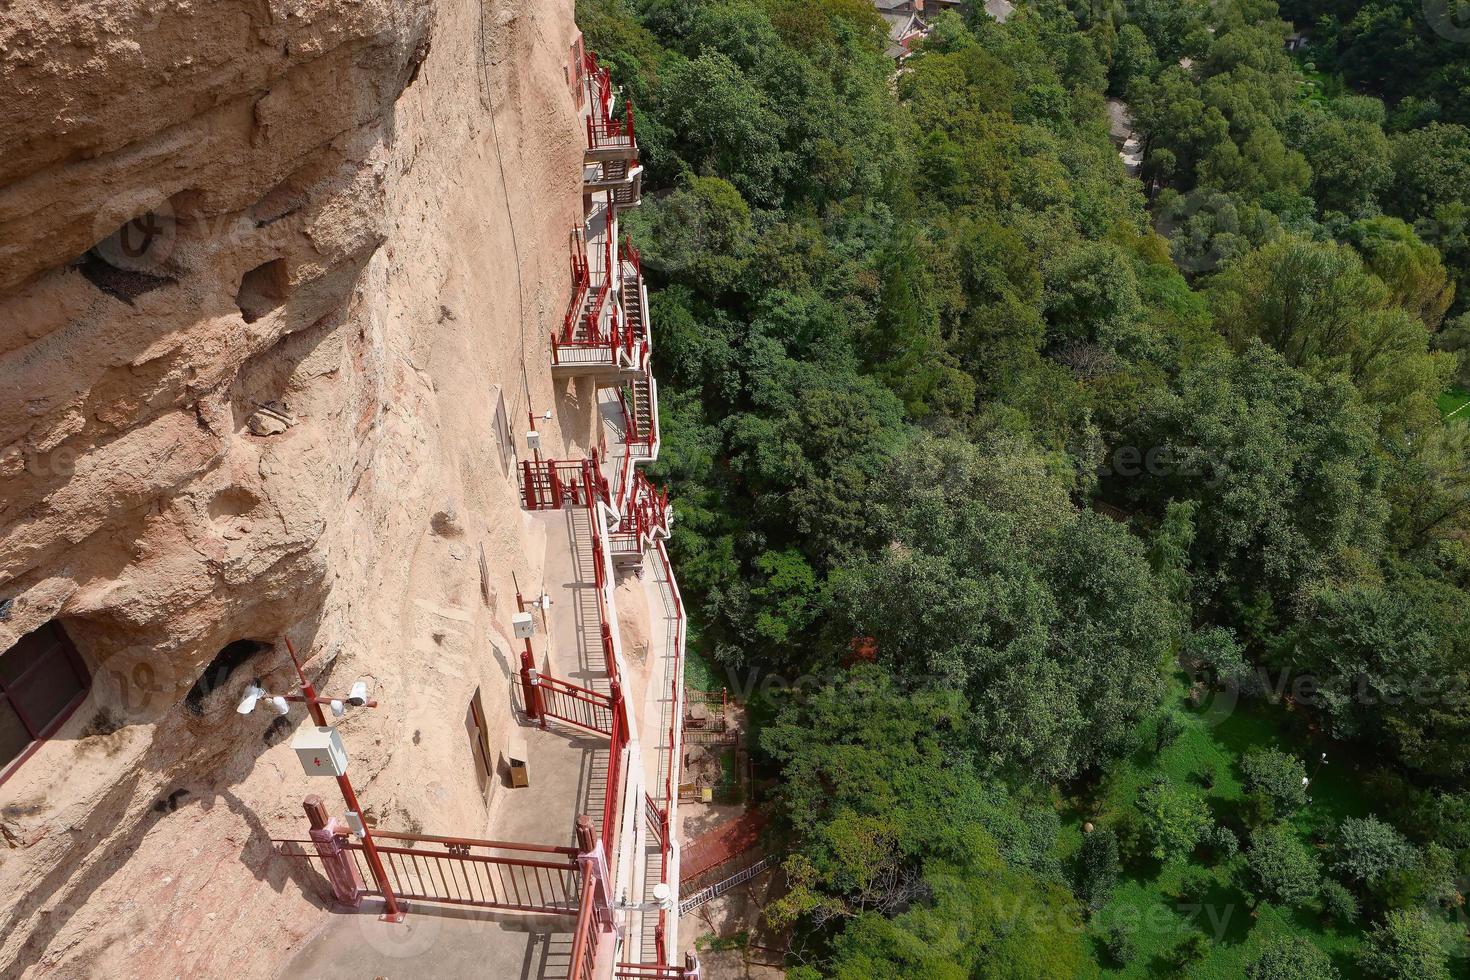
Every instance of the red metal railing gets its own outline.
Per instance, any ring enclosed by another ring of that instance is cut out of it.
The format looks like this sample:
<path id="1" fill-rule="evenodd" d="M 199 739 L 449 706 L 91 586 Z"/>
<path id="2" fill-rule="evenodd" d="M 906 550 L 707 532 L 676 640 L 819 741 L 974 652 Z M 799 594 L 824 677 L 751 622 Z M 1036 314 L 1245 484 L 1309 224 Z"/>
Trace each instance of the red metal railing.
<path id="1" fill-rule="evenodd" d="M 559 509 L 567 503 L 578 504 L 585 502 L 598 492 L 600 477 L 589 477 L 584 461 L 534 460 L 522 460 L 522 493 L 524 506 L 530 510 Z"/>
<path id="2" fill-rule="evenodd" d="M 639 470 L 634 470 L 629 502 L 624 503 L 618 531 L 610 535 L 613 553 L 617 555 L 641 555 L 643 551 L 653 540 L 656 533 L 668 534 L 669 528 L 668 516 L 669 512 L 667 493 L 654 487 Z"/>
<path id="3" fill-rule="evenodd" d="M 536 685 L 538 691 L 540 713 L 543 718 L 553 718 L 583 729 L 607 736 L 615 732 L 616 717 L 611 698 L 607 695 L 543 674 L 537 676 Z"/>
<path id="4" fill-rule="evenodd" d="M 600 640 L 605 670 L 612 684 L 620 690 L 621 680 L 617 666 L 611 627 L 611 619 L 608 613 L 605 590 L 606 572 L 604 565 L 605 554 L 600 536 L 594 531 L 592 536 L 593 556 L 595 567 L 594 577 L 600 627 Z"/>
<path id="5" fill-rule="evenodd" d="M 552 366 L 557 367 L 571 367 L 582 366 L 606 368 L 616 367 L 622 370 L 634 370 L 645 367 L 646 359 L 646 346 L 636 331 L 629 326 L 622 310 L 614 305 L 605 331 L 601 329 L 594 313 L 588 312 L 587 332 L 566 340 L 553 333 L 550 339 Z"/>
<path id="6" fill-rule="evenodd" d="M 610 747 L 602 829 L 602 837 L 610 864 L 615 853 L 615 830 L 619 814 L 622 785 L 622 754 L 631 738 L 613 637 L 609 605 L 607 558 L 602 537 L 597 530 L 595 504 L 609 499 L 606 480 L 600 474 L 598 453 L 594 450 L 587 459 L 579 462 L 557 461 L 525 462 L 524 467 L 524 493 L 529 509 L 559 508 L 568 502 L 587 507 L 593 514 L 591 544 L 599 639 L 604 669 L 612 691 L 607 695 L 549 676 L 538 676 L 534 685 L 541 717 L 552 717 L 609 737 Z M 522 670 L 529 675 L 531 669 L 528 663 Z"/>
<path id="7" fill-rule="evenodd" d="M 616 837 L 622 791 L 622 763 L 623 753 L 629 739 L 624 705 L 620 699 L 613 713 L 602 827 L 602 838 L 607 856 L 610 878 L 616 881 L 615 858 L 617 852 Z"/>
<path id="8" fill-rule="evenodd" d="M 604 244 L 603 270 L 587 272 L 585 280 L 574 279 L 574 293 L 560 334 L 553 333 L 551 337 L 552 366 L 615 366 L 619 364 L 628 369 L 646 365 L 646 330 L 635 330 L 628 322 L 622 304 L 612 305 L 605 329 L 602 314 L 608 309 L 613 279 L 611 240 Z M 641 291 L 638 300 L 641 305 Z"/>
<path id="9" fill-rule="evenodd" d="M 653 447 L 657 439 L 657 415 L 656 408 L 653 404 L 653 389 L 651 383 L 640 380 L 635 385 L 646 384 L 646 399 L 649 403 L 650 426 L 647 432 L 643 431 L 637 417 L 637 390 L 631 391 L 631 399 L 629 389 L 619 388 L 619 398 L 626 422 L 624 441 L 631 451 L 636 450 L 643 456 L 651 456 Z"/>
<path id="10" fill-rule="evenodd" d="M 592 288 L 593 273 L 586 250 L 586 243 L 582 233 L 578 231 L 573 233 L 570 259 L 571 267 L 572 293 L 564 319 L 560 342 L 571 343 L 574 339 L 578 322 L 582 318 L 588 295 Z"/>
<path id="11" fill-rule="evenodd" d="M 607 116 L 600 118 L 595 114 L 588 116 L 587 123 L 588 146 L 592 149 L 625 148 L 636 152 L 636 141 L 634 131 L 634 121 L 631 100 L 625 100 L 623 117 Z"/>
<path id="12" fill-rule="evenodd" d="M 636 304 L 641 325 L 642 336 L 637 339 L 646 347 L 651 344 L 647 314 L 643 301 L 643 278 L 641 268 L 641 253 L 632 243 L 624 240 L 621 245 L 622 260 L 633 267 L 631 276 L 625 276 L 626 280 L 622 288 L 625 301 L 630 294 Z"/>
<path id="13" fill-rule="evenodd" d="M 601 458 L 597 450 L 592 450 L 584 463 L 585 471 L 585 479 L 591 490 L 591 496 L 588 502 L 589 509 L 596 500 L 608 505 L 611 501 L 610 489 L 608 482 L 601 469 Z"/>
<path id="14" fill-rule="evenodd" d="M 614 977 L 618 980 L 681 980 L 692 975 L 690 968 L 659 964 L 643 964 L 621 963 L 616 966 Z"/>
<path id="15" fill-rule="evenodd" d="M 610 881 L 614 881 L 626 778 L 624 754 L 632 737 L 612 629 L 609 558 L 627 543 L 641 549 L 654 542 L 673 601 L 675 651 L 669 728 L 663 749 L 669 753 L 662 811 L 648 791 L 642 793 L 646 817 L 660 841 L 663 881 L 670 884 L 674 809 L 677 805 L 678 740 L 682 717 L 680 698 L 685 636 L 684 610 L 661 539 L 668 531 L 668 497 L 634 469 L 635 446 L 646 446 L 650 456 L 659 436 L 651 377 L 644 396 L 650 418 L 640 427 L 637 412 L 642 406 L 623 397 L 630 453 L 625 457 L 614 504 L 596 451 L 577 474 L 571 462 L 536 462 L 523 465 L 523 494 L 528 508 L 537 509 L 575 505 L 587 506 L 593 515 L 591 546 L 602 658 L 611 691 L 606 700 L 586 689 L 548 678 L 541 693 L 546 716 L 582 719 L 573 723 L 609 736 L 609 757 L 601 833 Z M 560 335 L 551 336 L 553 365 L 609 365 L 647 372 L 650 344 L 648 317 L 643 301 L 641 254 L 628 242 L 614 254 L 614 235 L 606 240 L 601 273 L 574 258 L 573 295 Z M 633 111 L 627 100 L 618 116 L 613 115 L 610 75 L 588 51 L 584 64 L 592 104 L 587 122 L 588 149 L 636 151 Z M 570 970 L 571 980 L 594 980 L 598 945 L 588 891 L 574 937 Z M 655 936 L 658 964 L 616 964 L 615 975 L 620 978 L 684 978 L 692 969 L 664 965 L 667 912 L 660 912 Z M 618 532 L 601 534 L 596 505 L 600 501 L 615 507 L 620 519 Z M 604 324 L 603 318 L 616 272 L 623 273 L 621 301 Z"/>
<path id="16" fill-rule="evenodd" d="M 585 77 L 593 88 L 593 114 L 606 117 L 610 111 L 611 101 L 611 88 L 609 71 L 601 66 L 595 52 L 585 51 L 583 58 L 583 68 Z"/>
<path id="17" fill-rule="evenodd" d="M 551 363 L 553 367 L 611 367 L 615 362 L 612 352 L 615 346 L 605 337 L 594 337 L 590 340 L 585 336 L 577 337 L 569 340 L 560 338 L 555 332 L 550 335 Z"/>
<path id="18" fill-rule="evenodd" d="M 592 538 L 592 554 L 597 613 L 599 622 L 599 638 L 606 672 L 611 688 L 609 734 L 610 738 L 608 770 L 605 790 L 602 835 L 610 870 L 614 863 L 616 851 L 616 829 L 619 816 L 623 777 L 623 753 L 630 739 L 627 711 L 613 639 L 607 591 L 607 558 L 601 536 L 597 533 L 594 515 Z M 589 461 L 589 468 L 595 465 L 595 457 Z M 589 499 L 589 510 L 593 506 Z"/>
<path id="19" fill-rule="evenodd" d="M 678 722 L 675 711 L 671 711 L 671 717 L 665 749 L 670 753 L 668 769 L 665 779 L 665 803 L 664 820 L 666 827 L 671 819 L 671 814 L 676 802 L 674 779 L 675 761 Z M 675 709 L 680 707 L 678 693 L 679 679 L 676 675 L 671 685 L 671 707 Z M 669 842 L 666 834 L 663 843 L 663 854 L 666 863 L 669 851 Z"/>
<path id="20" fill-rule="evenodd" d="M 659 416 L 657 401 L 657 391 L 656 384 L 650 372 L 647 381 L 647 396 L 649 408 L 649 430 L 646 437 L 646 443 L 649 454 L 653 453 L 655 448 L 660 442 Z"/>
<path id="21" fill-rule="evenodd" d="M 593 894 L 596 882 L 589 876 L 584 878 L 580 899 L 578 918 L 573 940 L 569 969 L 569 980 L 594 980 L 596 970 L 597 938 L 592 929 L 595 919 Z"/>
<path id="22" fill-rule="evenodd" d="M 611 502 L 609 483 L 601 472 L 598 452 L 593 450 L 588 460 L 523 460 L 521 477 L 523 505 L 530 510 L 560 509 L 567 504 L 591 506 L 594 501 Z"/>
<path id="23" fill-rule="evenodd" d="M 621 118 L 612 115 L 612 88 L 608 69 L 600 67 L 594 54 L 587 51 L 585 58 L 588 81 L 593 90 L 593 103 L 587 119 L 588 147 L 594 150 L 612 148 L 635 150 L 636 144 L 631 99 L 625 99 L 624 110 Z"/>
<path id="24" fill-rule="evenodd" d="M 395 896 L 420 901 L 512 911 L 567 915 L 576 913 L 579 869 L 576 849 L 464 838 L 400 834 L 374 830 L 377 840 L 398 841 L 410 846 L 376 845 Z M 322 861 L 312 841 L 278 840 L 273 842 L 279 855 L 315 866 Z M 365 883 L 362 894 L 381 895 L 367 866 L 363 844 L 340 837 L 340 847 L 350 855 Z M 541 855 L 535 858 L 505 856 L 496 851 Z"/>
<path id="25" fill-rule="evenodd" d="M 564 319 L 563 336 L 564 340 L 570 340 L 573 334 L 576 318 L 582 309 L 590 284 L 590 268 L 586 253 L 585 241 L 579 233 L 572 238 L 571 263 L 571 271 L 573 291 L 571 301 Z"/>
<path id="26" fill-rule="evenodd" d="M 661 844 L 667 839 L 666 816 L 659 808 L 651 796 L 645 792 L 644 796 L 645 806 L 645 819 L 659 836 Z"/>
<path id="27" fill-rule="evenodd" d="M 665 749 L 669 752 L 664 791 L 664 831 L 661 844 L 663 882 L 676 889 L 678 882 L 669 882 L 669 860 L 675 815 L 678 801 L 675 771 L 680 758 L 681 748 L 679 744 L 683 707 L 680 695 L 680 685 L 683 678 L 687 620 L 682 604 L 682 598 L 675 579 L 664 541 L 658 538 L 654 546 L 667 582 L 674 607 L 676 660 L 672 680 L 670 720 Z M 660 936 L 666 924 L 667 912 L 661 911 L 659 919 Z"/>
<path id="28" fill-rule="evenodd" d="M 596 342 L 600 344 L 604 342 L 600 327 L 602 310 L 606 305 L 607 298 L 610 293 L 613 278 L 611 263 L 612 259 L 610 237 L 604 244 L 604 262 L 602 271 L 601 282 L 597 287 L 584 317 L 584 334 L 588 343 Z M 568 341 L 574 339 L 569 336 Z"/>
<path id="29" fill-rule="evenodd" d="M 613 507 L 615 514 L 622 515 L 628 513 L 628 509 L 634 496 L 634 489 L 637 472 L 634 462 L 630 455 L 624 455 L 622 466 L 618 474 L 619 478 L 616 497 Z"/>

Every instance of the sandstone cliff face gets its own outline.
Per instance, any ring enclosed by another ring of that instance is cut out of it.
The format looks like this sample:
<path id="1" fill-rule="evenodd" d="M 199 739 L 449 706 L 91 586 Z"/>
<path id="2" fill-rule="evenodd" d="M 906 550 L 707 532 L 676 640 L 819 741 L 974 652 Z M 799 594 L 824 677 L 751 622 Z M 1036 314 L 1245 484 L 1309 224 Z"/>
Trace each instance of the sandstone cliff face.
<path id="1" fill-rule="evenodd" d="M 463 717 L 478 688 L 495 747 L 510 722 L 512 572 L 530 593 L 539 581 L 542 549 L 520 511 L 510 468 L 530 411 L 554 410 L 543 451 L 577 455 L 590 440 L 592 391 L 550 382 L 546 339 L 568 296 L 567 233 L 579 219 L 581 138 L 565 69 L 576 34 L 570 0 L 17 0 L 0 20 L 0 98 L 11 114 L 0 134 L 0 600 L 13 600 L 0 627 L 0 651 L 48 621 L 62 625 L 91 669 L 94 688 L 68 722 L 0 787 L 0 976 L 274 975 L 287 949 L 326 914 L 269 855 L 266 837 L 304 837 L 301 797 L 335 788 L 305 778 L 285 742 L 303 717 L 238 716 L 233 707 L 251 676 L 282 692 L 292 678 L 277 638 L 288 631 L 323 687 L 336 691 L 369 676 L 383 705 L 341 723 L 367 810 L 394 829 L 463 834 L 482 832 L 499 800 L 480 798 Z M 230 672 L 196 687 L 213 659 L 236 641 Z"/>

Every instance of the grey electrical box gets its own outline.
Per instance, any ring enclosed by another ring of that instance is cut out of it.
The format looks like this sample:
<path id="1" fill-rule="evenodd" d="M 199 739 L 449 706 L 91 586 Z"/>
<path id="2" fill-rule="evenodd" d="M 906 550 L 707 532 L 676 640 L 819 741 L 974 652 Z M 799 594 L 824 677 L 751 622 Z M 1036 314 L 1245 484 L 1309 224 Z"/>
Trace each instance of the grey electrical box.
<path id="1" fill-rule="evenodd" d="M 340 735 L 334 727 L 303 726 L 294 736 L 291 744 L 307 775 L 340 776 L 347 774 L 348 758 Z"/>

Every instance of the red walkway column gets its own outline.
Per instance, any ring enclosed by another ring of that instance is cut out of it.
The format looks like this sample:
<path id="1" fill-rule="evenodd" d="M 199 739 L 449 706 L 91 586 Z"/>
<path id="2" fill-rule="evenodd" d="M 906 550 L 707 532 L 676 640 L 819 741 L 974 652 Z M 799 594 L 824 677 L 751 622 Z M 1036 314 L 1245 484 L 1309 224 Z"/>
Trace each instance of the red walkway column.
<path id="1" fill-rule="evenodd" d="M 360 907 L 364 884 L 355 864 L 340 843 L 349 831 L 336 817 L 329 817 L 321 798 L 311 794 L 302 802 L 310 824 L 310 836 L 320 857 L 337 901 L 353 908 Z"/>
<path id="2" fill-rule="evenodd" d="M 522 653 L 522 681 L 528 719 L 540 722 L 540 727 L 545 730 L 547 725 L 539 682 L 539 672 L 535 669 L 531 653 L 528 649 Z"/>
<path id="3" fill-rule="evenodd" d="M 612 890 L 613 884 L 610 880 L 604 842 L 597 839 L 597 834 L 590 816 L 583 814 L 577 817 L 576 830 L 579 854 L 577 859 L 585 880 L 596 882 L 592 894 L 594 906 L 594 920 L 601 932 L 611 932 L 614 927 L 612 903 Z"/>

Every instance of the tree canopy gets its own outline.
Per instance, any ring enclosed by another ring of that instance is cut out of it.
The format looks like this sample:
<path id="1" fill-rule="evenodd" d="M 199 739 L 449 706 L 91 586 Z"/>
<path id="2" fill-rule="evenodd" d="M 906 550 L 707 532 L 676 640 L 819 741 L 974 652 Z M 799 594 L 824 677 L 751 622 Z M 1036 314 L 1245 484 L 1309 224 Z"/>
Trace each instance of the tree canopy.
<path id="1" fill-rule="evenodd" d="M 1079 935 L 1121 874 L 1208 861 L 1300 923 L 1337 917 L 1374 972 L 1435 967 L 1417 922 L 1389 916 L 1415 903 L 1446 913 L 1446 881 L 1470 872 L 1470 770 L 1462 749 L 1470 721 L 1470 429 L 1443 417 L 1436 399 L 1470 374 L 1470 315 L 1461 281 L 1470 271 L 1470 76 L 1425 11 L 1406 0 L 1143 0 L 1123 6 L 1031 0 L 1000 25 L 980 10 L 940 14 L 897 71 L 869 0 L 578 0 L 578 21 L 634 108 L 646 173 L 644 203 L 621 218 L 643 255 L 655 324 L 663 449 L 654 471 L 674 491 L 674 538 L 693 658 L 751 679 L 754 751 L 790 889 L 767 916 L 793 936 L 792 977 L 1082 976 L 1110 946 Z M 1212 698 L 1279 723 L 1280 745 L 1188 781 L 1158 765 L 1083 846 L 1061 820 L 1162 757 L 1195 700 Z M 1325 822 L 1301 781 L 1324 739 L 1385 802 L 1381 819 Z M 1256 933 L 1231 963 L 1253 977 L 1336 975 L 1313 945 Z M 1130 176 L 1109 133 L 1107 97 L 1125 100 L 1143 157 Z M 1205 802 L 1211 780 L 1250 796 L 1238 810 Z M 1178 944 L 1184 960 L 1213 954 L 1205 939 Z M 1311 35 L 1307 52 L 1284 49 L 1295 27 Z"/>

